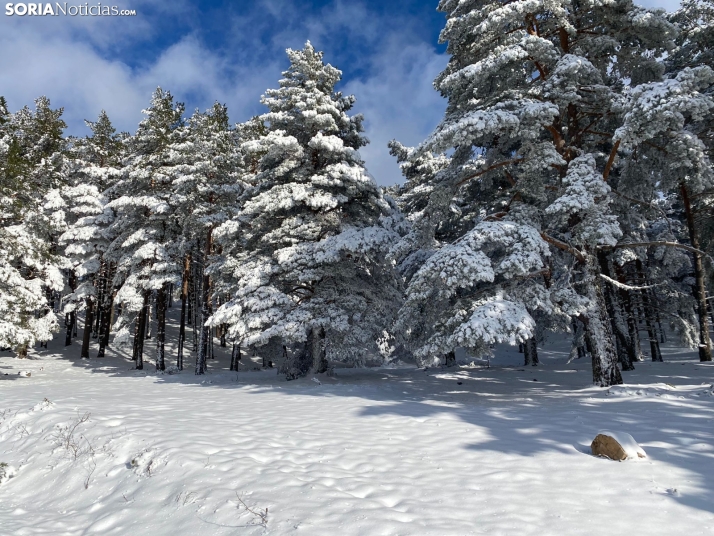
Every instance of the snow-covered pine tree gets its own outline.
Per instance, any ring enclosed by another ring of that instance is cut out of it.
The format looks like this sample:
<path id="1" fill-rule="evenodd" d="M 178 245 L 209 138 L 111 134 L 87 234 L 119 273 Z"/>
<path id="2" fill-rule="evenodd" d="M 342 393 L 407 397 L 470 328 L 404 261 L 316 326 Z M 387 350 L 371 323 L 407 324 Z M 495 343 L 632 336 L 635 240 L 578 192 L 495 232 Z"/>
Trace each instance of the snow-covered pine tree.
<path id="1" fill-rule="evenodd" d="M 655 58 L 673 47 L 674 27 L 660 14 L 634 6 L 630 0 L 611 2 L 558 0 L 546 3 L 523 0 L 511 2 L 442 0 L 438 8 L 447 14 L 447 23 L 440 40 L 448 42 L 449 64 L 434 84 L 449 101 L 445 118 L 433 134 L 415 152 L 413 157 L 453 150 L 450 169 L 440 174 L 435 186 L 460 193 L 477 217 L 473 223 L 503 221 L 534 229 L 554 248 L 549 272 L 544 272 L 538 293 L 550 297 L 550 303 L 579 318 L 586 326 L 586 341 L 593 359 L 593 377 L 595 384 L 608 385 L 621 382 L 596 256 L 599 245 L 614 245 L 621 232 L 610 209 L 608 177 L 619 173 L 614 161 L 619 147 L 613 135 L 623 114 L 622 94 L 628 78 L 637 83 L 655 80 L 662 72 Z M 534 257 L 541 247 L 533 240 Z"/>
<path id="2" fill-rule="evenodd" d="M 80 284 L 66 299 L 65 310 L 85 310 L 85 326 L 80 357 L 89 357 L 90 334 L 94 329 L 99 340 L 98 357 L 103 357 L 109 334 L 113 286 L 111 279 L 112 265 L 103 257 L 113 238 L 108 229 L 114 218 L 113 211 L 106 206 L 109 200 L 105 193 L 121 179 L 120 153 L 121 142 L 106 113 L 102 110 L 96 122 L 85 121 L 93 134 L 83 139 L 74 140 L 68 164 L 68 185 L 61 191 L 66 203 L 66 216 L 67 229 L 58 240 L 65 246 L 65 253 Z"/>
<path id="3" fill-rule="evenodd" d="M 634 88 L 629 96 L 624 124 L 616 131 L 615 136 L 626 155 L 629 167 L 637 169 L 636 190 L 649 195 L 646 199 L 653 200 L 662 194 L 677 196 L 682 204 L 693 261 L 695 280 L 693 291 L 697 304 L 699 356 L 702 361 L 712 361 L 712 346 L 710 338 L 706 294 L 705 256 L 700 248 L 699 229 L 695 217 L 697 196 L 714 188 L 714 173 L 707 146 L 703 140 L 712 135 L 711 125 L 714 118 L 714 71 L 707 65 L 683 68 L 663 81 L 642 84 Z M 708 258 L 710 274 L 714 266 Z"/>
<path id="4" fill-rule="evenodd" d="M 64 225 L 63 203 L 58 193 L 62 185 L 65 162 L 62 133 L 66 125 L 61 118 L 62 109 L 52 109 L 48 98 L 42 97 L 35 101 L 34 112 L 27 107 L 13 114 L 9 114 L 4 100 L 0 103 L 0 218 L 0 346 L 13 348 L 19 357 L 26 357 L 28 348 L 38 341 L 49 341 L 58 325 L 50 304 L 51 291 L 61 291 L 65 283 L 61 271 L 65 262 L 56 249 L 56 238 Z"/>
<path id="5" fill-rule="evenodd" d="M 678 47 L 667 59 L 667 72 L 676 73 L 687 67 L 707 66 L 714 70 L 714 0 L 684 0 L 680 9 L 671 16 L 671 20 L 681 28 L 681 34 L 677 41 Z M 703 259 L 705 267 L 709 267 L 707 281 L 709 300 L 708 304 L 711 321 L 714 325 L 714 303 L 711 298 L 714 294 L 714 277 L 710 258 L 714 256 L 714 189 L 710 188 L 698 194 L 693 200 L 696 226 L 699 233 L 700 247 L 708 253 L 709 258 Z M 711 120 L 701 122 L 697 125 L 689 125 L 689 129 L 696 128 L 698 138 L 705 144 L 710 162 L 714 160 L 714 130 Z M 710 96 L 714 91 L 711 86 L 707 92 Z"/>
<path id="6" fill-rule="evenodd" d="M 535 228 L 509 221 L 482 221 L 453 243 L 444 245 L 434 252 L 412 277 L 407 288 L 407 299 L 400 311 L 396 328 L 403 336 L 421 365 L 431 365 L 435 356 L 450 355 L 459 347 L 466 348 L 476 355 L 488 355 L 492 344 L 507 342 L 514 344 L 533 338 L 535 324 L 528 310 L 534 300 L 549 301 L 549 297 L 531 279 L 542 276 L 546 268 L 545 258 L 549 255 L 549 247 Z"/>
<path id="7" fill-rule="evenodd" d="M 213 283 L 209 264 L 214 253 L 213 232 L 215 228 L 236 215 L 239 206 L 237 200 L 244 188 L 240 178 L 240 157 L 234 131 L 230 128 L 227 107 L 217 103 L 205 113 L 196 112 L 176 134 L 176 139 L 170 147 L 172 186 L 173 195 L 172 208 L 182 222 L 182 254 L 184 268 L 182 278 L 181 293 L 182 303 L 177 364 L 179 369 L 183 369 L 183 350 L 185 334 L 189 276 L 192 263 L 200 269 L 194 271 L 200 275 L 201 294 L 200 299 L 201 306 L 199 322 L 200 334 L 197 351 L 196 374 L 203 374 L 206 369 L 206 361 L 211 332 L 207 322 L 212 311 L 213 294 L 222 292 Z"/>
<path id="8" fill-rule="evenodd" d="M 357 150 L 368 142 L 362 135 L 362 116 L 348 116 L 355 98 L 333 91 L 342 73 L 324 61 L 308 41 L 303 50 L 287 50 L 290 64 L 278 89 L 268 90 L 262 101 L 270 110 L 259 118 L 266 126 L 266 133 L 242 145 L 245 160 L 250 163 L 251 155 L 259 155 L 255 172 L 244 177 L 249 186 L 238 218 L 222 224 L 215 235 L 220 244 L 228 237 L 240 236 L 242 250 L 222 263 L 223 276 L 234 280 L 233 300 L 220 307 L 211 320 L 212 325 L 227 324 L 232 336 L 253 346 L 277 339 L 285 345 L 299 344 L 301 349 L 288 357 L 282 369 L 289 378 L 326 370 L 328 358 L 361 362 L 371 351 L 376 353 L 376 340 L 389 325 L 400 298 L 391 265 L 384 258 L 395 236 L 389 225 L 392 209 L 382 196 L 380 189 L 366 171 Z"/>
<path id="9" fill-rule="evenodd" d="M 705 65 L 714 69 L 714 0 L 682 0 L 680 8 L 669 16 L 670 20 L 678 26 L 680 33 L 677 39 L 677 47 L 668 56 L 666 60 L 668 72 L 677 72 L 687 67 L 693 67 Z"/>
<path id="10" fill-rule="evenodd" d="M 158 323 L 157 333 L 156 370 L 165 370 L 164 340 L 165 332 L 165 311 L 170 284 L 180 281 L 181 274 L 179 260 L 178 238 L 182 231 L 180 216 L 173 212 L 171 202 L 173 193 L 170 157 L 170 147 L 181 124 L 184 107 L 181 103 L 175 104 L 170 93 L 159 88 L 153 94 L 149 108 L 143 111 L 146 117 L 140 123 L 136 134 L 127 140 L 126 178 L 113 188 L 114 199 L 106 206 L 115 211 L 116 217 L 109 231 L 116 236 L 109 250 L 112 259 L 116 259 L 118 276 L 123 280 L 115 299 L 121 306 L 121 314 L 117 321 L 116 344 L 127 344 L 130 338 L 129 326 L 135 321 L 134 358 L 139 369 L 143 368 L 143 347 L 150 299 L 155 291 Z"/>
<path id="11" fill-rule="evenodd" d="M 445 195 L 444 188 L 434 188 L 437 174 L 449 166 L 450 160 L 445 154 L 433 155 L 428 151 L 418 157 L 410 159 L 414 152 L 414 148 L 406 147 L 393 139 L 389 144 L 390 154 L 396 157 L 405 180 L 405 184 L 391 188 L 389 192 L 406 218 L 407 227 L 402 238 L 392 252 L 401 275 L 407 284 L 418 269 L 441 244 L 451 242 L 464 233 L 462 214 L 454 205 L 453 195 Z"/>

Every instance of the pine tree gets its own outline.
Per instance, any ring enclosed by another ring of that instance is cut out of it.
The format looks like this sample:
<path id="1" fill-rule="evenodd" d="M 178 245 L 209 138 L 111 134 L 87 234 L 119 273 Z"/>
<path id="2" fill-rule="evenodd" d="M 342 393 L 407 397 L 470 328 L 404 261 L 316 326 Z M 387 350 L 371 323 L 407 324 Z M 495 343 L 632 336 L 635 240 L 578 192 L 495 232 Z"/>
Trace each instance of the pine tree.
<path id="1" fill-rule="evenodd" d="M 211 334 L 210 328 L 207 324 L 212 308 L 212 294 L 219 294 L 221 289 L 212 284 L 212 273 L 209 265 L 214 254 L 213 233 L 215 228 L 236 215 L 238 207 L 237 199 L 244 189 L 240 177 L 240 158 L 235 135 L 229 125 L 227 107 L 217 103 L 205 113 L 196 112 L 176 134 L 176 140 L 171 147 L 172 177 L 172 208 L 182 221 L 182 246 L 184 270 L 182 276 L 182 305 L 177 366 L 182 369 L 189 276 L 192 263 L 199 268 L 196 273 L 200 274 L 201 288 L 200 337 L 197 354 L 196 374 L 203 374 L 206 369 L 206 360 Z"/>
<path id="2" fill-rule="evenodd" d="M 62 290 L 64 283 L 61 271 L 65 260 L 57 253 L 56 238 L 64 227 L 63 202 L 58 192 L 62 185 L 65 162 L 62 133 L 66 125 L 61 119 L 62 109 L 52 109 L 48 98 L 42 97 L 35 101 L 35 111 L 26 107 L 14 114 L 8 114 L 4 100 L 0 104 L 0 239 L 0 347 L 12 347 L 20 357 L 25 357 L 29 348 L 37 342 L 50 340 L 58 325 L 50 304 L 51 292 Z"/>
<path id="3" fill-rule="evenodd" d="M 692 67 L 685 67 L 663 81 L 643 84 L 633 89 L 629 97 L 628 112 L 623 125 L 615 134 L 623 149 L 629 151 L 628 165 L 638 168 L 638 190 L 649 190 L 650 199 L 662 193 L 677 196 L 682 203 L 685 223 L 690 244 L 696 281 L 693 294 L 696 299 L 699 335 L 698 345 L 700 360 L 712 361 L 712 346 L 710 338 L 706 294 L 705 259 L 700 247 L 699 230 L 695 218 L 694 196 L 714 188 L 714 175 L 708 149 L 702 138 L 710 135 L 712 119 L 714 115 L 714 71 L 706 65 Z"/>
<path id="4" fill-rule="evenodd" d="M 90 334 L 96 321 L 100 349 L 97 357 L 103 357 L 109 334 L 109 326 L 113 289 L 111 278 L 112 267 L 105 255 L 113 239 L 109 229 L 114 219 L 114 212 L 106 206 L 110 200 L 105 193 L 123 177 L 120 162 L 120 141 L 106 113 L 102 110 L 96 122 L 85 121 L 93 134 L 85 139 L 76 139 L 70 152 L 71 159 L 68 165 L 68 185 L 61 191 L 67 206 L 67 229 L 59 239 L 60 243 L 66 245 L 65 254 L 70 261 L 75 276 L 82 282 L 66 299 L 65 311 L 85 310 L 85 325 L 81 357 L 89 357 Z"/>
<path id="5" fill-rule="evenodd" d="M 284 72 L 279 89 L 268 90 L 262 101 L 270 110 L 259 118 L 266 126 L 266 133 L 242 146 L 245 161 L 258 160 L 256 169 L 244 178 L 250 186 L 244 197 L 239 217 L 223 224 L 215 235 L 222 245 L 227 237 L 241 236 L 241 251 L 222 262 L 222 272 L 234 281 L 233 300 L 220 307 L 211 320 L 212 325 L 228 324 L 231 336 L 255 346 L 277 339 L 287 347 L 298 343 L 299 351 L 289 351 L 283 370 L 289 378 L 326 370 L 328 358 L 358 362 L 371 352 L 376 353 L 376 340 L 388 326 L 399 297 L 391 266 L 384 260 L 395 235 L 388 225 L 392 210 L 367 172 L 357 150 L 368 142 L 362 135 L 362 116 L 348 116 L 355 98 L 333 91 L 342 73 L 324 61 L 308 41 L 303 50 L 287 50 L 291 68 Z"/>
<path id="6" fill-rule="evenodd" d="M 550 304 L 562 313 L 577 317 L 585 325 L 587 346 L 593 358 L 593 380 L 601 386 L 621 382 L 596 253 L 601 246 L 615 245 L 622 234 L 611 208 L 609 178 L 619 172 L 615 162 L 619 145 L 613 134 L 624 116 L 622 96 L 627 78 L 634 84 L 656 80 L 663 72 L 655 57 L 673 47 L 674 29 L 660 13 L 646 11 L 627 1 L 612 3 L 559 1 L 546 3 L 443 0 L 438 7 L 448 15 L 441 39 L 448 42 L 449 64 L 434 84 L 448 100 L 446 116 L 434 133 L 416 150 L 413 157 L 453 150 L 450 167 L 435 180 L 434 187 L 465 200 L 477 229 L 481 222 L 508 221 L 537 231 L 553 250 L 548 268 L 534 287 L 548 311 Z M 540 253 L 534 240 L 531 259 Z"/>
<path id="7" fill-rule="evenodd" d="M 181 232 L 180 217 L 171 210 L 172 185 L 170 149 L 177 130 L 182 125 L 183 104 L 174 104 L 171 93 L 158 88 L 153 94 L 150 107 L 142 112 L 147 116 L 141 122 L 136 134 L 127 140 L 127 156 L 125 164 L 127 178 L 114 187 L 115 198 L 106 206 L 115 211 L 117 216 L 110 230 L 116 237 L 109 249 L 117 260 L 117 274 L 123 281 L 115 299 L 122 306 L 115 343 L 126 344 L 130 336 L 129 329 L 131 322 L 135 321 L 134 358 L 139 369 L 143 368 L 143 347 L 150 302 L 153 293 L 157 293 L 157 302 L 161 307 L 159 319 L 161 325 L 165 320 L 163 307 L 167 303 L 166 295 L 171 284 L 180 281 L 178 238 Z M 156 370 L 165 370 L 164 341 L 165 326 L 160 325 L 158 329 L 156 356 Z"/>

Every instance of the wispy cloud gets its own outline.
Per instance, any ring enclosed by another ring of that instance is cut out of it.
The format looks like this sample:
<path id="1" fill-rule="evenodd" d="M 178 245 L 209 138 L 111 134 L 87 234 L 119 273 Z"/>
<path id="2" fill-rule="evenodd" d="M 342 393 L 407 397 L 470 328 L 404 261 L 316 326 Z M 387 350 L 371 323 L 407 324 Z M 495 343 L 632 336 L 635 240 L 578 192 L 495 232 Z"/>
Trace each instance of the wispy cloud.
<path id="1" fill-rule="evenodd" d="M 370 144 L 361 151 L 370 171 L 382 185 L 402 181 L 398 168 L 385 145 L 393 137 L 408 145 L 418 144 L 438 124 L 446 104 L 432 86 L 432 81 L 448 60 L 436 47 L 434 25 L 440 25 L 442 18 L 429 9 L 431 27 L 425 32 L 423 9 L 418 16 L 389 2 L 333 0 L 309 9 L 306 2 L 295 0 L 262 0 L 209 7 L 185 0 L 168 4 L 159 0 L 133 0 L 122 7 L 136 9 L 139 16 L 122 18 L 70 17 L 3 17 L 0 22 L 0 93 L 6 96 L 12 109 L 17 109 L 41 95 L 48 95 L 55 106 L 63 106 L 70 133 L 84 134 L 84 119 L 95 119 L 101 109 L 106 110 L 119 130 L 134 131 L 153 89 L 160 85 L 186 103 L 189 113 L 195 108 L 205 109 L 215 101 L 227 103 L 233 121 L 242 121 L 264 110 L 258 101 L 267 87 L 276 87 L 281 73 L 288 65 L 283 49 L 301 47 L 307 39 L 325 52 L 325 59 L 346 73 L 339 89 L 357 96 L 355 110 L 363 113 Z M 644 0 L 645 4 L 676 8 L 673 0 Z"/>

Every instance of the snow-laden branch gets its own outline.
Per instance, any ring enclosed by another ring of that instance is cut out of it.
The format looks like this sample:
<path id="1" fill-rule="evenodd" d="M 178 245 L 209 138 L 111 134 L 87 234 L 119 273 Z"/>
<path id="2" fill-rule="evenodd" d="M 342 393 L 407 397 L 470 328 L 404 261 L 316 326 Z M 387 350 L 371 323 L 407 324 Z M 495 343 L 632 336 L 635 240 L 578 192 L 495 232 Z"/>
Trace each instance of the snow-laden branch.
<path id="1" fill-rule="evenodd" d="M 644 290 L 652 288 L 659 285 L 651 285 L 635 286 L 629 285 L 622 283 L 603 274 L 599 274 L 601 278 L 608 282 L 614 286 L 621 289 L 630 291 L 633 290 Z"/>
<path id="2" fill-rule="evenodd" d="M 586 259 L 584 254 L 573 246 L 567 243 L 557 239 L 541 231 L 540 235 L 543 240 L 549 243 L 557 248 L 570 253 L 574 256 L 581 262 L 585 262 Z"/>
<path id="3" fill-rule="evenodd" d="M 687 245 L 674 242 L 662 241 L 653 241 L 651 242 L 642 242 L 624 243 L 613 245 L 599 245 L 597 249 L 616 249 L 642 247 L 670 247 L 682 249 L 692 253 L 696 253 L 707 258 L 714 264 L 714 259 L 704 251 Z"/>

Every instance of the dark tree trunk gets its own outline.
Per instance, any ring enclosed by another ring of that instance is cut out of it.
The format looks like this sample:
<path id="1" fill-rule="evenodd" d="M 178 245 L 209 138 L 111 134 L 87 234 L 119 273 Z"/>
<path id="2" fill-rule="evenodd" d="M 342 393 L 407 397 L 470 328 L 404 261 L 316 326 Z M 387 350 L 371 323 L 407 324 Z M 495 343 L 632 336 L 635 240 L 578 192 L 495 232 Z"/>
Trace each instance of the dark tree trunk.
<path id="1" fill-rule="evenodd" d="M 146 321 L 145 332 L 145 339 L 151 339 L 152 335 L 151 333 L 152 307 L 151 298 L 153 293 L 149 293 L 150 298 L 147 307 Z"/>
<path id="2" fill-rule="evenodd" d="M 325 373 L 328 369 L 328 363 L 326 357 L 326 335 L 323 327 L 313 327 L 312 331 L 313 333 L 312 337 L 313 347 L 312 351 L 313 359 L 313 369 L 315 373 Z"/>
<path id="3" fill-rule="evenodd" d="M 97 338 L 99 333 L 100 325 L 100 320 L 99 307 L 97 307 L 97 312 L 92 317 L 93 320 L 92 325 L 93 326 L 91 334 L 92 338 Z M 104 299 L 105 285 L 105 281 L 96 281 L 96 287 L 98 287 L 97 304 L 102 303 Z"/>
<path id="4" fill-rule="evenodd" d="M 99 338 L 99 348 L 97 357 L 105 357 L 105 350 L 108 345 L 109 347 L 109 341 L 111 330 L 113 306 L 114 306 L 113 301 L 114 295 L 113 288 L 109 288 L 108 292 L 106 293 L 101 312 L 102 320 Z"/>
<path id="5" fill-rule="evenodd" d="M 72 323 L 74 319 L 73 312 L 65 314 L 65 326 L 66 330 L 65 335 L 65 341 L 64 345 L 69 347 L 72 343 L 72 332 L 73 328 Z"/>
<path id="6" fill-rule="evenodd" d="M 621 367 L 623 371 L 634 370 L 634 362 L 638 360 L 634 341 L 630 339 L 624 331 L 616 293 L 611 283 L 608 282 L 603 289 L 606 307 L 610 321 L 612 331 L 615 336 L 616 350 Z M 597 253 L 601 273 L 606 276 L 611 278 L 608 259 L 606 254 L 601 251 Z"/>
<path id="7" fill-rule="evenodd" d="M 456 360 L 455 353 L 454 351 L 450 351 L 445 354 L 445 366 L 450 367 L 455 366 L 456 364 Z"/>
<path id="8" fill-rule="evenodd" d="M 201 296 L 199 284 L 202 280 L 199 270 L 202 262 L 199 256 L 198 262 L 193 263 L 194 268 L 192 272 L 193 276 L 191 307 L 192 311 L 191 319 L 192 323 L 193 347 L 192 351 L 198 352 L 200 333 L 198 318 L 201 310 Z"/>
<path id="9" fill-rule="evenodd" d="M 109 323 L 108 306 L 111 300 L 110 296 L 112 293 L 111 283 L 109 279 L 110 275 L 110 265 L 102 260 L 102 268 L 100 274 L 100 286 L 102 289 L 101 297 L 97 299 L 97 310 L 96 314 L 99 322 L 98 333 L 97 332 L 99 347 L 97 357 L 104 357 L 106 345 L 105 340 L 105 333 L 107 329 L 107 324 Z"/>
<path id="10" fill-rule="evenodd" d="M 183 370 L 183 354 L 185 338 L 185 334 L 187 307 L 189 284 L 191 260 L 190 254 L 187 254 L 184 259 L 184 267 L 182 276 L 181 297 L 181 311 L 178 341 L 178 347 L 177 366 L 179 370 Z"/>
<path id="11" fill-rule="evenodd" d="M 701 362 L 712 361 L 712 347 L 710 338 L 706 296 L 706 283 L 702 255 L 697 252 L 693 252 L 696 284 L 694 291 L 694 296 L 697 302 L 697 308 L 699 323 L 699 357 Z M 691 245 L 693 248 L 700 249 L 699 239 L 697 230 L 695 226 L 693 210 L 692 209 L 688 190 L 683 182 L 680 187 L 682 196 Z"/>
<path id="12" fill-rule="evenodd" d="M 74 323 L 76 319 L 75 311 L 71 311 L 71 312 L 65 315 L 65 328 L 66 326 L 65 346 L 70 346 L 72 343 L 72 339 L 74 327 Z M 68 278 L 68 284 L 72 292 L 74 292 L 76 285 L 76 277 L 74 271 L 70 270 Z"/>
<path id="13" fill-rule="evenodd" d="M 574 353 L 577 352 L 577 357 L 578 359 L 582 358 L 586 356 L 586 350 L 584 346 L 584 327 L 581 321 L 573 318 L 571 323 L 571 327 L 573 335 L 573 339 L 570 353 L 572 358 L 574 357 Z"/>
<path id="14" fill-rule="evenodd" d="M 300 352 L 296 352 L 288 353 L 287 349 L 284 345 L 284 360 L 280 372 L 285 374 L 288 381 L 303 377 L 307 374 L 314 365 L 314 360 L 313 351 L 315 347 L 314 339 L 315 339 L 314 329 L 310 329 L 307 335 L 307 339 Z M 265 365 L 265 357 L 264 359 L 264 367 Z"/>
<path id="15" fill-rule="evenodd" d="M 89 350 L 91 333 L 94 317 L 94 303 L 90 298 L 86 298 L 86 309 L 81 352 L 81 358 L 89 358 Z"/>
<path id="16" fill-rule="evenodd" d="M 136 362 L 136 369 L 143 370 L 143 349 L 145 337 L 146 323 L 146 317 L 148 316 L 149 298 L 150 294 L 148 291 L 144 291 L 143 300 L 143 304 L 139 314 L 137 317 L 136 325 L 137 325 L 134 342 L 134 351 L 133 358 Z"/>
<path id="17" fill-rule="evenodd" d="M 662 326 L 659 310 L 656 310 L 656 321 L 660 335 L 660 342 L 663 343 L 667 342 L 667 339 L 666 334 Z M 714 321 L 714 316 L 712 319 L 713 323 Z"/>
<path id="18" fill-rule="evenodd" d="M 649 289 L 644 288 L 639 291 L 642 303 L 642 314 L 644 318 L 649 340 L 651 356 L 652 361 L 659 362 L 663 361 L 657 336 L 654 324 L 654 320 L 652 312 L 653 307 L 650 298 Z M 637 258 L 636 263 L 636 267 L 643 286 L 646 286 L 647 281 L 645 278 L 644 269 L 641 261 Z"/>
<path id="19" fill-rule="evenodd" d="M 629 339 L 634 349 L 637 362 L 643 360 L 637 321 L 633 309 L 632 298 L 630 290 L 619 288 L 620 301 L 624 306 L 625 317 Z M 627 284 L 626 278 L 622 270 L 616 268 L 616 274 L 620 283 Z"/>
<path id="20" fill-rule="evenodd" d="M 213 332 L 214 331 L 209 328 L 208 333 L 208 358 L 211 359 L 215 359 L 215 355 L 213 352 Z M 208 312 L 208 317 L 205 318 L 207 318 L 211 316 L 211 309 L 209 309 Z"/>
<path id="21" fill-rule="evenodd" d="M 614 344 L 614 339 L 606 309 L 601 277 L 600 277 L 597 269 L 591 261 L 585 269 L 591 281 L 587 283 L 587 296 L 590 300 L 591 305 L 582 320 L 585 325 L 585 340 L 592 359 L 593 377 L 593 382 L 602 387 L 606 387 L 623 383 Z"/>
<path id="22" fill-rule="evenodd" d="M 230 370 L 238 371 L 238 363 L 241 359 L 240 341 L 234 341 L 233 344 L 231 357 Z"/>
<path id="23" fill-rule="evenodd" d="M 165 371 L 165 344 L 166 322 L 166 316 L 168 285 L 164 284 L 162 288 L 157 291 L 156 302 L 157 321 L 156 350 L 156 367 L 157 371 Z"/>
<path id="24" fill-rule="evenodd" d="M 537 350 L 537 346 L 535 338 L 531 337 L 523 343 L 524 351 L 524 363 L 526 366 L 530 365 L 535 366 L 539 365 L 539 360 Z"/>
<path id="25" fill-rule="evenodd" d="M 207 261 L 211 252 L 212 242 L 212 229 L 209 229 L 206 240 L 205 250 L 201 269 L 203 273 L 201 295 L 200 336 L 199 346 L 197 356 L 195 374 L 200 375 L 204 374 L 207 369 L 207 357 L 211 336 L 210 327 L 205 326 L 209 316 L 210 298 L 210 277 L 205 271 Z"/>

